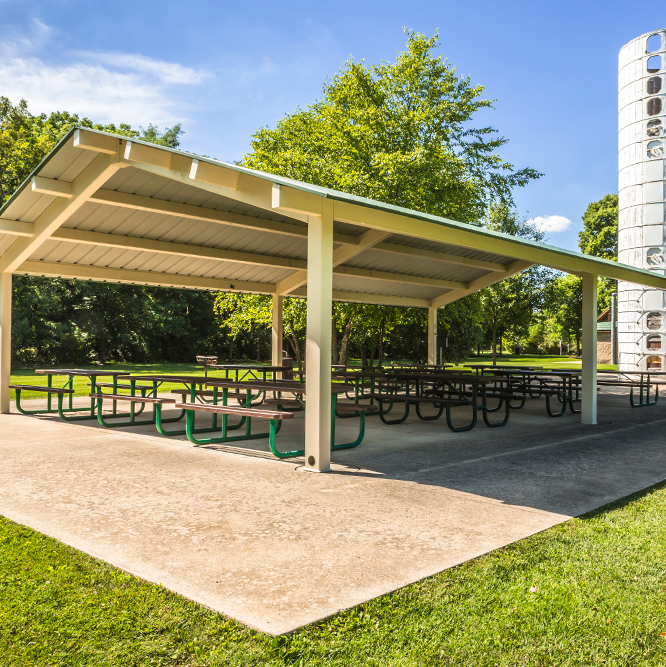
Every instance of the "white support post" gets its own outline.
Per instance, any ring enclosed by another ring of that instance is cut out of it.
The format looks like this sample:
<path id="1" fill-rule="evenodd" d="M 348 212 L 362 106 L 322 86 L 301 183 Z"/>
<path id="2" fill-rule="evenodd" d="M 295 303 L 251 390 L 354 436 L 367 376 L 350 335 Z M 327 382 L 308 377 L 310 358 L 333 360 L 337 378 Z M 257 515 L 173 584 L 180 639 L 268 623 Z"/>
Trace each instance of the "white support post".
<path id="1" fill-rule="evenodd" d="M 0 413 L 4 414 L 9 413 L 10 407 L 10 392 L 9 388 L 10 380 L 11 352 L 11 313 L 12 291 L 12 274 L 4 272 L 0 274 Z"/>
<path id="2" fill-rule="evenodd" d="M 581 424 L 597 424 L 597 275 L 585 272 L 582 275 L 582 391 Z"/>
<path id="3" fill-rule="evenodd" d="M 428 312 L 428 359 L 427 363 L 434 366 L 437 362 L 437 307 L 429 307 Z"/>
<path id="4" fill-rule="evenodd" d="M 333 208 L 331 200 L 325 200 L 323 207 L 322 216 L 308 216 L 307 321 L 306 348 L 306 400 L 305 423 L 305 470 L 325 472 L 330 470 L 331 431 L 331 335 L 333 232 Z"/>
<path id="5" fill-rule="evenodd" d="M 282 366 L 282 358 L 283 354 L 282 350 L 283 342 L 283 297 L 273 293 L 272 302 L 272 330 L 271 353 L 271 364 L 274 366 Z M 281 379 L 282 375 L 280 372 L 279 376 Z"/>

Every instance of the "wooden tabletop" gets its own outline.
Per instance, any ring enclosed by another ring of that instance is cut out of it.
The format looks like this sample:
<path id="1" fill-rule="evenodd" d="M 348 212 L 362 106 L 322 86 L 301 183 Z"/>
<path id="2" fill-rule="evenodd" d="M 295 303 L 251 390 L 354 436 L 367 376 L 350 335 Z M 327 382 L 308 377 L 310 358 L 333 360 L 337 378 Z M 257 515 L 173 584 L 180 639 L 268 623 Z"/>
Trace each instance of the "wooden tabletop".
<path id="1" fill-rule="evenodd" d="M 304 394 L 307 386 L 303 383 L 278 381 L 277 382 L 267 381 L 244 382 L 221 379 L 209 379 L 206 386 L 236 389 L 259 389 L 263 391 L 280 391 L 294 393 Z M 331 384 L 331 393 L 343 393 L 354 389 L 353 385 Z"/>
<path id="2" fill-rule="evenodd" d="M 102 370 L 70 369 L 36 369 L 35 373 L 51 375 L 87 376 L 87 377 L 110 376 L 126 376 L 130 374 L 128 371 Z"/>
<path id="3" fill-rule="evenodd" d="M 465 367 L 474 369 L 491 370 L 524 370 L 528 371 L 535 370 L 540 370 L 544 367 L 524 366 L 498 365 L 486 364 L 466 364 Z"/>
<path id="4" fill-rule="evenodd" d="M 124 379 L 128 380 L 147 381 L 170 382 L 180 382 L 188 384 L 205 384 L 210 378 L 203 376 L 174 375 L 166 374 L 154 374 L 152 375 L 133 375 Z"/>
<path id="5" fill-rule="evenodd" d="M 602 370 L 598 370 L 597 374 L 627 375 L 657 375 L 666 376 L 666 371 L 647 370 L 643 371 L 622 371 Z"/>

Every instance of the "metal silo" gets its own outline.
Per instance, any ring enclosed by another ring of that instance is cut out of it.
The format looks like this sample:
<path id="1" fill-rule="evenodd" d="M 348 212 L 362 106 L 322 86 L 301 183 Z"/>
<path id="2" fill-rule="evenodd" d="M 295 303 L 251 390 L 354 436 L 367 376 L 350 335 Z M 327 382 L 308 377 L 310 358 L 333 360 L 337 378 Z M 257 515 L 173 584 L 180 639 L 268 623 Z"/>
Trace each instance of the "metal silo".
<path id="1" fill-rule="evenodd" d="M 666 29 L 645 34 L 631 41 L 620 50 L 619 58 L 619 261 L 631 265 L 664 274 L 666 270 L 664 259 L 664 151 L 666 144 Z M 620 370 L 661 370 L 665 368 L 666 338 L 666 311 L 663 291 L 641 287 L 632 283 L 620 282 L 618 288 L 618 344 Z"/>

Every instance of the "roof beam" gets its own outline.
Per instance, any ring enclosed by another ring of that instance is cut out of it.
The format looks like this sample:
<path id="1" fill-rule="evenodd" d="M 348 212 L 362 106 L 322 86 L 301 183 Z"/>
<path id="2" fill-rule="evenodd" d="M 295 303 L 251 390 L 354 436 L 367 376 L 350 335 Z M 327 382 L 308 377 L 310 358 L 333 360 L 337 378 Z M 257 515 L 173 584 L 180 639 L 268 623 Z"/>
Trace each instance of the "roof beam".
<path id="1" fill-rule="evenodd" d="M 386 242 L 380 242 L 373 249 L 385 252 L 432 260 L 479 269 L 502 272 L 507 270 L 508 265 L 446 253 Z"/>
<path id="2" fill-rule="evenodd" d="M 61 197 L 71 198 L 73 195 L 73 189 L 72 184 L 73 183 L 46 178 L 39 176 L 33 176 L 31 179 L 31 187 L 32 191 L 41 194 L 46 194 Z"/>
<path id="3" fill-rule="evenodd" d="M 33 224 L 33 236 L 19 238 L 5 251 L 0 259 L 0 269 L 4 272 L 13 272 L 63 224 L 87 201 L 91 194 L 97 190 L 109 179 L 111 175 L 124 166 L 118 159 L 118 155 L 99 154 L 81 173 L 72 183 L 72 198 L 58 197 L 37 217 Z"/>
<path id="4" fill-rule="evenodd" d="M 341 275 L 350 276 L 373 280 L 377 280 L 394 282 L 424 286 L 437 287 L 453 290 L 465 290 L 469 287 L 467 283 L 457 282 L 426 277 L 381 271 L 371 270 L 346 266 L 338 266 L 333 269 L 334 275 Z"/>
<path id="5" fill-rule="evenodd" d="M 191 289 L 199 289 L 215 291 L 234 291 L 252 293 L 274 294 L 276 285 L 270 283 L 248 282 L 189 275 L 175 274 L 76 264 L 70 264 L 58 262 L 26 261 L 19 266 L 14 273 L 43 276 L 131 284 L 136 284 Z"/>
<path id="6" fill-rule="evenodd" d="M 55 240 L 144 251 L 172 255 L 194 257 L 290 269 L 299 269 L 308 266 L 305 260 L 293 259 L 196 245 L 177 243 L 144 238 L 104 233 L 68 228 L 60 228 L 54 232 L 51 238 Z"/>
<path id="7" fill-rule="evenodd" d="M 354 238 L 355 242 L 353 245 L 343 245 L 337 248 L 333 252 L 333 261 L 334 273 L 336 273 L 335 267 L 336 267 L 380 242 L 390 234 L 379 230 L 368 230 L 359 236 Z M 283 280 L 277 283 L 278 294 L 283 295 L 287 295 L 303 285 L 307 282 L 307 269 L 295 273 Z"/>
<path id="8" fill-rule="evenodd" d="M 496 272 L 489 273 L 469 283 L 464 290 L 453 290 L 436 297 L 430 301 L 430 307 L 439 308 L 500 281 L 512 275 L 519 273 L 532 266 L 535 263 L 522 260 L 516 260 L 510 264 L 507 270 L 501 274 Z"/>
<path id="9" fill-rule="evenodd" d="M 353 303 L 363 303 L 377 305 L 383 305 L 407 307 L 415 307 L 428 308 L 431 300 L 411 297 L 400 297 L 396 296 L 366 293 L 338 290 L 333 290 L 332 294 L 334 301 L 341 301 Z M 302 287 L 293 291 L 290 296 L 295 296 L 301 298 L 307 298 L 307 289 Z"/>
<path id="10" fill-rule="evenodd" d="M 121 136 L 114 137 L 92 131 L 80 129 L 76 129 L 74 133 L 73 142 L 73 146 L 79 148 L 107 154 L 117 154 L 121 140 Z"/>
<path id="11" fill-rule="evenodd" d="M 152 213 L 158 213 L 176 217 L 197 220 L 253 229 L 263 231 L 307 239 L 307 226 L 264 219 L 197 206 L 116 191 L 101 189 L 90 196 L 89 201 L 96 203 L 110 205 Z M 334 234 L 334 242 L 355 245 L 359 242 L 357 238 L 346 234 Z"/>
<path id="12" fill-rule="evenodd" d="M 0 219 L 0 234 L 7 234 L 17 236 L 25 236 L 29 237 L 34 235 L 34 224 L 7 219 Z"/>

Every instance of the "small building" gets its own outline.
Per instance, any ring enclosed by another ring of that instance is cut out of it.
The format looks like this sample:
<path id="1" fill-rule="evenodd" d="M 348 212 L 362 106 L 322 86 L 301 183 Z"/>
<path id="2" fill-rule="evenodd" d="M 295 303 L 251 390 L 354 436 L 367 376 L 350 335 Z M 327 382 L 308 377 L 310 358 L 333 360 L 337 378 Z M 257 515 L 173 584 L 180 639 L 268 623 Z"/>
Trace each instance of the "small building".
<path id="1" fill-rule="evenodd" d="M 613 324 L 611 321 L 611 308 L 609 307 L 600 314 L 597 319 L 597 363 L 602 364 L 609 364 L 613 363 L 612 356 L 612 328 L 614 325 L 616 332 L 616 341 L 617 339 L 617 319 Z"/>

